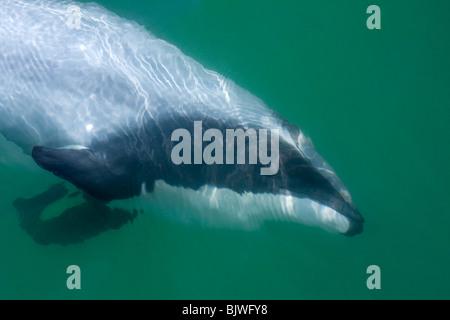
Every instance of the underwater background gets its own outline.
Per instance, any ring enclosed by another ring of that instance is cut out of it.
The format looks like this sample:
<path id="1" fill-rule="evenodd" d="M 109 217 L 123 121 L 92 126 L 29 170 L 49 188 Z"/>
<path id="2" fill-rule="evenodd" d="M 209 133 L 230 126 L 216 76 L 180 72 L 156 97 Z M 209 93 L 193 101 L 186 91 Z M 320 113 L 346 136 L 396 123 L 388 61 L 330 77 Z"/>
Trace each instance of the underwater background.
<path id="1" fill-rule="evenodd" d="M 331 234 L 321 229 L 280 221 L 265 223 L 262 228 L 254 231 L 208 228 L 165 219 L 163 213 L 145 212 L 118 230 L 110 230 L 76 245 L 38 245 L 20 226 L 17 212 L 12 203 L 15 199 L 33 197 L 61 180 L 36 166 L 30 157 L 22 156 L 13 143 L 0 150 L 0 299 L 450 299 L 450 272 L 450 128 L 450 2 L 445 0 L 377 1 L 211 0 L 139 0 L 120 1 L 102 0 L 97 2 L 121 16 L 136 21 L 158 37 L 173 44 L 207 68 L 224 75 L 251 92 L 311 137 L 317 150 L 332 166 L 348 188 L 366 222 L 363 233 L 353 237 Z M 373 3 L 381 7 L 381 30 L 368 30 L 366 8 Z M 381 269 L 381 290 L 368 290 L 366 268 L 375 264 Z M 77 264 L 81 270 L 81 290 L 68 290 L 66 268 Z M 55 203 L 47 213 L 60 212 L 78 203 L 79 196 Z"/>

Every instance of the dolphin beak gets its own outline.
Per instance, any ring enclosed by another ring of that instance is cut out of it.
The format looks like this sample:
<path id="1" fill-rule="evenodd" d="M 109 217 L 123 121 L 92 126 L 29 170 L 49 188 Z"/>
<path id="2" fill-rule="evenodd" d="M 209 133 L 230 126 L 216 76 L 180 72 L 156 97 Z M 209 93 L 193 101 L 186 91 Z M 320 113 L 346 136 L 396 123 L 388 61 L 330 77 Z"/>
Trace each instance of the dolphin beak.
<path id="1" fill-rule="evenodd" d="M 360 214 L 358 210 L 356 210 L 355 215 L 357 215 L 361 216 L 361 220 L 357 221 L 350 219 L 352 218 L 349 219 L 350 225 L 348 230 L 343 234 L 347 236 L 353 236 L 362 233 L 364 220 Z"/>

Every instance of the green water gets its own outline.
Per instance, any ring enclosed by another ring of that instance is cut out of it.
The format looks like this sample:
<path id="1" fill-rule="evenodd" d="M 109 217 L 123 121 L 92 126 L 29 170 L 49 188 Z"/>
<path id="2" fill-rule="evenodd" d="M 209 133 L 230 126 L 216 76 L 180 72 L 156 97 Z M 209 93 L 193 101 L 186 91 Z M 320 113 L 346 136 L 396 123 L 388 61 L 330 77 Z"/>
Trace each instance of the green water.
<path id="1" fill-rule="evenodd" d="M 257 231 L 206 229 L 163 219 L 160 214 L 147 212 L 117 231 L 111 230 L 76 246 L 38 245 L 21 229 L 12 201 L 19 197 L 30 197 L 43 191 L 57 179 L 24 160 L 0 164 L 0 299 L 7 299 L 284 299 L 449 299 L 450 235 L 450 139 L 449 129 L 450 111 L 450 1 L 386 1 L 331 1 L 206 0 L 188 1 L 103 1 L 97 1 L 121 16 L 138 21 L 159 37 L 172 43 L 205 66 L 230 78 L 262 99 L 270 106 L 310 135 L 317 149 L 334 168 L 349 189 L 366 222 L 364 233 L 351 238 L 330 234 L 320 229 L 284 223 L 269 223 Z M 381 8 L 381 30 L 368 30 L 366 8 L 375 3 Z M 368 290 L 366 268 L 373 263 L 381 268 L 381 290 Z M 66 268 L 74 264 L 81 268 L 81 290 L 68 290 Z M 0 160 L 8 152 L 2 149 Z"/>

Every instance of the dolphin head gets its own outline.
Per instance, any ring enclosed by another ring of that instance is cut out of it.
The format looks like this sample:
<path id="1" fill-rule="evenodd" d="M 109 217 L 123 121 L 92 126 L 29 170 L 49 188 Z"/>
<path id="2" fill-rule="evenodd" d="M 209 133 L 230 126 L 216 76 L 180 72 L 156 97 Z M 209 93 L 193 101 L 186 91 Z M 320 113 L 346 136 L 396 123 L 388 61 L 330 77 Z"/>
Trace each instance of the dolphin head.
<path id="1" fill-rule="evenodd" d="M 363 229 L 364 220 L 358 209 L 354 203 L 347 188 L 340 179 L 332 167 L 322 158 L 313 145 L 311 139 L 305 136 L 299 128 L 291 126 L 289 127 L 292 144 L 287 150 L 281 160 L 280 170 L 284 172 L 288 193 L 301 199 L 302 209 L 292 214 L 301 221 L 304 215 L 305 207 L 309 209 L 310 216 L 324 228 L 330 231 L 337 231 L 348 236 L 352 236 L 361 233 Z"/>
<path id="2" fill-rule="evenodd" d="M 32 150 L 32 157 L 39 166 L 70 182 L 79 188 L 85 191 L 99 200 L 107 201 L 132 197 L 139 194 L 141 183 L 139 179 L 139 163 L 134 157 L 124 156 L 117 154 L 113 157 L 97 153 L 93 150 L 85 147 L 82 148 L 73 146 L 59 149 L 50 148 L 41 146 L 35 146 Z"/>
<path id="3" fill-rule="evenodd" d="M 285 175 L 284 180 L 288 181 L 285 193 L 287 198 L 285 209 L 288 217 L 304 224 L 315 225 L 319 226 L 331 232 L 337 232 L 349 236 L 357 235 L 363 231 L 364 220 L 358 209 L 352 200 L 346 188 L 342 185 L 337 185 L 331 176 L 327 176 L 322 167 L 317 167 L 306 159 L 301 159 L 297 158 L 296 164 L 284 163 L 288 168 L 280 168 L 285 171 Z"/>

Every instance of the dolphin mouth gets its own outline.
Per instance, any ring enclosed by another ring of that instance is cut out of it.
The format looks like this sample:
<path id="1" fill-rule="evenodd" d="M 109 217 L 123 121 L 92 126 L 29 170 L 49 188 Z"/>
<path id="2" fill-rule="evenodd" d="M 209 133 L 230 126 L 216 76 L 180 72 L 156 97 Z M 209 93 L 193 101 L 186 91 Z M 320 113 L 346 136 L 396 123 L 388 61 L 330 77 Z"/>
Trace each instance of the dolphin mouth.
<path id="1" fill-rule="evenodd" d="M 346 214 L 339 212 L 338 213 L 343 216 L 347 219 L 349 225 L 347 230 L 341 234 L 351 237 L 362 233 L 364 228 L 364 224 L 365 220 L 364 219 L 356 207 L 353 207 L 352 212 L 350 216 Z M 351 204 L 354 206 L 353 203 Z"/>
<path id="2" fill-rule="evenodd" d="M 356 221 L 348 218 L 350 225 L 348 229 L 343 235 L 351 237 L 362 233 L 363 232 L 363 228 L 364 220 L 362 221 Z"/>
<path id="3" fill-rule="evenodd" d="M 344 214 L 340 212 L 339 213 L 348 219 L 349 226 L 347 230 L 347 231 L 343 233 L 343 235 L 351 237 L 355 235 L 357 235 L 363 232 L 365 219 L 364 221 L 364 219 L 355 205 L 352 202 L 349 204 L 351 208 L 351 214 Z"/>

